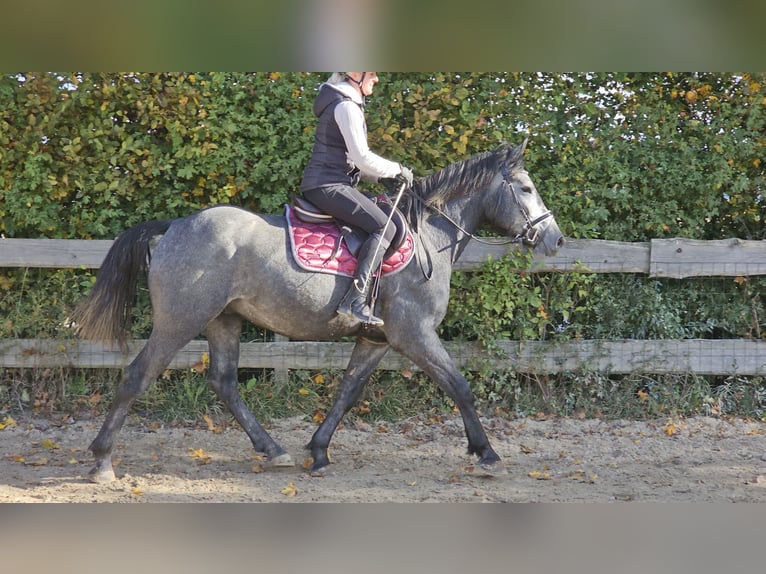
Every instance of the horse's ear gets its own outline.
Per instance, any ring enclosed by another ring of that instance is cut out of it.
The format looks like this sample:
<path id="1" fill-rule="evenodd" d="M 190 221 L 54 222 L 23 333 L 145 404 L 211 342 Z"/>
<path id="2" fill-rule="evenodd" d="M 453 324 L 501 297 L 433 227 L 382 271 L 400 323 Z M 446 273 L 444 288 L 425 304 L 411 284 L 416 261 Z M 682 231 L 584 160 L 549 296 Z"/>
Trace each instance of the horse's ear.
<path id="1" fill-rule="evenodd" d="M 519 164 L 523 161 L 523 154 L 529 139 L 525 138 L 520 145 L 514 146 L 509 143 L 505 143 L 504 146 L 506 157 L 506 162 L 509 167 Z"/>

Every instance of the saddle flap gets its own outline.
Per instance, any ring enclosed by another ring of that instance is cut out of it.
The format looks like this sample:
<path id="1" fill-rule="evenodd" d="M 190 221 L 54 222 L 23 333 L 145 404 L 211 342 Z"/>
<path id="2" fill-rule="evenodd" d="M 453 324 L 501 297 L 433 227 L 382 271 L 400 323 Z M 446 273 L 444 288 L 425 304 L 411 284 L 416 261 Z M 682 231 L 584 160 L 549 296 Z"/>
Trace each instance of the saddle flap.
<path id="1" fill-rule="evenodd" d="M 358 228 L 344 224 L 339 226 L 341 238 L 350 252 L 356 257 L 358 254 L 367 236 L 367 234 L 362 230 Z"/>

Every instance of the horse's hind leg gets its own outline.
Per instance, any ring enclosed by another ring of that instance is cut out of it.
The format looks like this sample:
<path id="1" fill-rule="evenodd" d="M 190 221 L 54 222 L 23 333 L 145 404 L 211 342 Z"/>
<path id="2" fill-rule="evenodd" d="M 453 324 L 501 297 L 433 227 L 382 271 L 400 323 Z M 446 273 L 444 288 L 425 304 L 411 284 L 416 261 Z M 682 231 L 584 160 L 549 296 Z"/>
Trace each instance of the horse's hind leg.
<path id="1" fill-rule="evenodd" d="M 237 369 L 239 354 L 239 339 L 241 331 L 241 319 L 237 316 L 223 314 L 209 324 L 205 331 L 210 350 L 210 365 L 208 375 L 208 384 L 232 413 L 249 437 L 256 451 L 266 453 L 271 467 L 294 467 L 292 457 L 263 429 L 242 399 L 238 391 Z"/>
<path id="2" fill-rule="evenodd" d="M 170 343 L 153 332 L 145 346 L 126 369 L 112 405 L 98 434 L 89 447 L 95 458 L 95 465 L 88 474 L 90 481 L 98 483 L 109 482 L 115 479 L 111 456 L 115 437 L 123 425 L 130 408 L 135 399 L 142 394 L 163 371 L 186 341 Z"/>
<path id="3" fill-rule="evenodd" d="M 327 450 L 333 434 L 345 414 L 360 397 L 365 384 L 389 348 L 388 344 L 371 341 L 360 337 L 358 338 L 333 405 L 320 426 L 314 434 L 306 448 L 310 450 L 313 460 L 310 470 L 311 474 L 322 474 L 330 462 L 328 457 Z"/>

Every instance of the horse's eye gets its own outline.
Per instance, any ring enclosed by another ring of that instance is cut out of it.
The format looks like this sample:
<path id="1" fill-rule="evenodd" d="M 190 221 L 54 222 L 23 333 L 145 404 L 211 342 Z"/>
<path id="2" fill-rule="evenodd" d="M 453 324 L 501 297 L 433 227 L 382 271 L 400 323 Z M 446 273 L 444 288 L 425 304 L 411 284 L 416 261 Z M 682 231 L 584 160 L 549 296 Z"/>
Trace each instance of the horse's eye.
<path id="1" fill-rule="evenodd" d="M 521 191 L 525 193 L 531 194 L 532 192 L 532 188 L 526 185 L 524 186 L 522 186 Z"/>

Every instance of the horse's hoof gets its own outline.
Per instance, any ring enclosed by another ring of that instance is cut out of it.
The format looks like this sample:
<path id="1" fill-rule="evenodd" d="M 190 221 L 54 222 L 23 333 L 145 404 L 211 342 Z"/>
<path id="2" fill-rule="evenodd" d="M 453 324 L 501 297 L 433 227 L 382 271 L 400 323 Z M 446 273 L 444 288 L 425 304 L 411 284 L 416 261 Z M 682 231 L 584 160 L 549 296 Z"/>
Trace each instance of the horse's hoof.
<path id="1" fill-rule="evenodd" d="M 93 483 L 99 484 L 103 484 L 115 481 L 116 480 L 116 476 L 112 468 L 102 469 L 97 466 L 92 469 L 91 470 L 88 475 L 88 480 Z"/>
<path id="2" fill-rule="evenodd" d="M 313 457 L 313 462 L 308 469 L 308 474 L 313 477 L 326 477 L 329 473 L 331 463 L 328 456 L 320 456 L 318 457 Z"/>
<path id="3" fill-rule="evenodd" d="M 497 461 L 492 463 L 478 463 L 475 467 L 475 471 L 474 475 L 480 477 L 487 477 L 492 478 L 504 476 L 508 474 L 507 470 L 503 465 L 501 461 Z"/>
<path id="4" fill-rule="evenodd" d="M 311 477 L 317 477 L 321 478 L 326 477 L 329 473 L 330 466 L 331 465 L 327 464 L 316 468 L 313 465 L 308 472 Z"/>
<path id="5" fill-rule="evenodd" d="M 267 466 L 270 468 L 285 468 L 294 467 L 295 464 L 290 454 L 284 453 L 268 460 Z"/>

